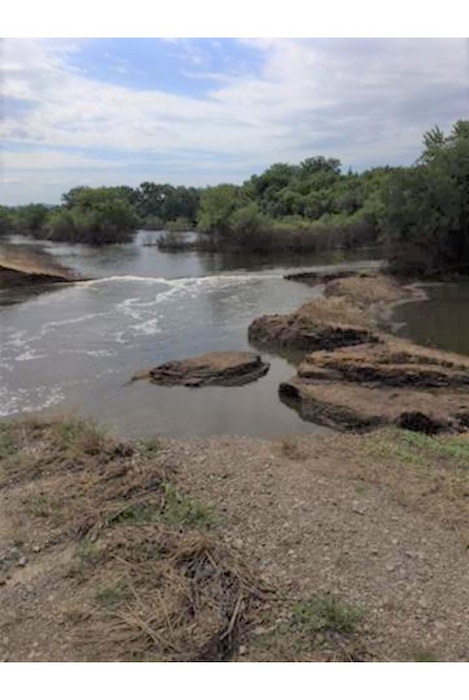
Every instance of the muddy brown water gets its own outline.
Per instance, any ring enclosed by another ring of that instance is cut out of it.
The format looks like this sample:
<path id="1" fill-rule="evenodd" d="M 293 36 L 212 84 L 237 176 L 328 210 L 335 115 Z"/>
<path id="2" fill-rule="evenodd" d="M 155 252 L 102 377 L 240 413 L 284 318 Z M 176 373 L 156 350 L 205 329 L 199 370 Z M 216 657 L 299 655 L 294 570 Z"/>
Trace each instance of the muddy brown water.
<path id="1" fill-rule="evenodd" d="M 403 337 L 408 338 L 419 344 L 467 355 L 469 355 L 469 279 L 457 282 L 423 285 L 428 298 L 424 301 L 400 305 L 394 310 L 393 319 L 396 324 L 396 332 Z"/>
<path id="2" fill-rule="evenodd" d="M 380 265 L 372 251 L 360 250 L 351 255 L 282 255 L 274 258 L 190 251 L 169 254 L 144 245 L 148 232 L 139 234 L 132 244 L 99 248 L 40 242 L 28 245 L 47 250 L 62 264 L 93 280 L 68 286 L 0 290 L 0 416 L 12 416 L 30 413 L 75 413 L 92 417 L 128 437 L 158 434 L 176 436 L 228 434 L 268 436 L 309 433 L 327 430 L 304 420 L 278 400 L 278 385 L 295 374 L 294 357 L 281 357 L 263 351 L 263 358 L 271 363 L 269 372 L 256 382 L 240 387 L 210 387 L 199 389 L 154 386 L 144 381 L 128 383 L 134 373 L 168 361 L 215 350 L 251 350 L 246 333 L 251 320 L 262 314 L 291 312 L 323 290 L 283 279 L 285 273 L 308 269 L 323 271 L 370 268 Z M 416 304 L 408 304 L 395 310 L 401 333 L 426 332 L 413 316 L 424 323 Z M 457 312 L 461 328 L 464 307 L 455 288 L 446 303 Z M 458 342 L 454 331 L 448 349 L 469 352 L 468 346 Z M 26 244 L 22 238 L 12 242 Z"/>

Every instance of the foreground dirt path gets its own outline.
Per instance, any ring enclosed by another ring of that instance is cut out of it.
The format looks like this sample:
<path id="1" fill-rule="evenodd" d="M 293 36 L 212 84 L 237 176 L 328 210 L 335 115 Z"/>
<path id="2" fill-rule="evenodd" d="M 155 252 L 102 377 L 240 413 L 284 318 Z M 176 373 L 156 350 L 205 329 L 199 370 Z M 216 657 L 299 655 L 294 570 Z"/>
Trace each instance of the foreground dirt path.
<path id="1" fill-rule="evenodd" d="M 367 611 L 360 641 L 363 659 L 382 661 L 430 660 L 451 661 L 469 661 L 469 575 L 467 542 L 461 526 L 445 522 L 445 500 L 431 503 L 433 484 L 414 495 L 415 505 L 406 497 L 406 488 L 386 478 L 386 466 L 370 460 L 363 471 L 363 451 L 354 458 L 351 437 L 316 437 L 308 439 L 287 439 L 277 442 L 246 438 L 208 439 L 169 443 L 166 456 L 180 465 L 180 481 L 190 493 L 214 504 L 221 514 L 221 526 L 227 539 L 242 549 L 275 589 L 285 592 L 284 610 L 289 611 L 292 601 L 331 591 L 341 600 L 364 607 Z M 242 650 L 246 660 L 290 660 L 284 650 L 262 642 L 262 630 Z M 281 623 L 282 614 L 276 610 L 272 624 Z"/>
<path id="2" fill-rule="evenodd" d="M 90 424 L 71 419 L 59 423 L 4 425 L 0 445 L 0 661 L 232 660 L 237 661 L 469 661 L 469 434 L 432 437 L 388 427 L 367 435 L 326 433 L 309 437 L 286 437 L 275 441 L 240 437 L 221 437 L 189 440 L 156 440 L 140 444 L 114 441 Z M 332 599 L 336 602 L 318 622 L 318 606 Z M 352 619 L 358 609 L 364 614 L 358 621 Z"/>

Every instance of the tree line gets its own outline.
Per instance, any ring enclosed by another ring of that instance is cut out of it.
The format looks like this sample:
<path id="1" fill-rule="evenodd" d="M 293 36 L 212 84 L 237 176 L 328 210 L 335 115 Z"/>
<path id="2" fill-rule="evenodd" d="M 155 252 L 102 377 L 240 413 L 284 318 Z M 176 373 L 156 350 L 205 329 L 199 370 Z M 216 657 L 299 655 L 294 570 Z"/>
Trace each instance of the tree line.
<path id="1" fill-rule="evenodd" d="M 127 242 L 137 229 L 176 231 L 197 230 L 205 241 L 209 240 L 220 247 L 231 247 L 267 253 L 276 249 L 311 250 L 379 243 L 383 245 L 392 269 L 403 273 L 436 274 L 444 271 L 469 272 L 469 121 L 459 120 L 446 136 L 437 126 L 424 134 L 422 155 L 411 167 L 376 167 L 360 173 L 343 171 L 339 160 L 322 156 L 310 157 L 298 164 L 275 163 L 260 174 L 253 175 L 241 185 L 223 183 L 213 187 L 195 188 L 145 182 L 138 187 L 76 187 L 63 195 L 61 205 L 56 207 L 34 204 L 18 207 L 0 207 L 0 234 L 20 233 L 38 238 L 95 244 Z"/>

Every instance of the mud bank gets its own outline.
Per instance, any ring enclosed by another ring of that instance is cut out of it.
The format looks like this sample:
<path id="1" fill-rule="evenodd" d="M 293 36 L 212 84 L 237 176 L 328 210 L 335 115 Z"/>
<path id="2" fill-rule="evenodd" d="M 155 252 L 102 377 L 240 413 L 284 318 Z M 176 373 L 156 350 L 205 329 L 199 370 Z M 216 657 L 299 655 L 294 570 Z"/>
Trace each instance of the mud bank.
<path id="1" fill-rule="evenodd" d="M 70 283 L 83 280 L 84 278 L 71 269 L 61 265 L 50 255 L 45 251 L 32 250 L 27 246 L 1 244 L 0 249 L 0 289 L 5 288 L 60 283 Z"/>
<path id="2" fill-rule="evenodd" d="M 469 427 L 469 358 L 451 353 L 429 349 L 395 338 L 388 332 L 392 326 L 392 311 L 396 305 L 425 298 L 425 293 L 417 283 L 402 282 L 382 273 L 340 274 L 336 277 L 328 276 L 326 281 L 314 275 L 315 283 L 325 283 L 324 297 L 306 304 L 293 314 L 264 316 L 257 319 L 249 327 L 249 340 L 258 347 L 289 347 L 304 351 L 296 376 L 278 386 L 280 399 L 299 413 L 301 418 L 342 430 L 371 430 L 388 423 L 429 434 L 445 431 L 466 431 Z M 297 279 L 310 282 L 303 272 Z"/>

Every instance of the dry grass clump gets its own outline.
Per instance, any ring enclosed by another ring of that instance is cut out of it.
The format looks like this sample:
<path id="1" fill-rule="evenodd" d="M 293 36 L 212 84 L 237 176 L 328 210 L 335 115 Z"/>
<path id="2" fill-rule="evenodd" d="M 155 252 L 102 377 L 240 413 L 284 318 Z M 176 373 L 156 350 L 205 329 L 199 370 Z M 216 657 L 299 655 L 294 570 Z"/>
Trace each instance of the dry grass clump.
<path id="1" fill-rule="evenodd" d="M 320 297 L 304 304 L 294 315 L 302 322 L 322 323 L 326 323 L 364 327 L 370 326 L 370 322 L 366 314 L 359 308 L 352 305 L 344 298 L 339 296 L 335 297 Z"/>
<path id="2" fill-rule="evenodd" d="M 122 659 L 133 660 L 196 661 L 215 661 L 228 660 L 236 650 L 241 636 L 260 600 L 259 588 L 250 570 L 240 555 L 220 542 L 214 534 L 178 531 L 165 526 L 136 528 L 125 526 L 112 531 L 106 539 L 106 549 L 98 571 L 94 566 L 86 586 L 91 593 L 94 589 L 95 604 L 86 623 L 78 632 L 78 641 L 86 644 L 94 637 L 101 660 Z"/>
<path id="3" fill-rule="evenodd" d="M 308 453 L 302 446 L 297 436 L 285 436 L 279 441 L 279 445 L 278 449 L 280 454 L 285 457 L 294 461 L 300 461 L 305 459 L 308 457 Z"/>
<path id="4" fill-rule="evenodd" d="M 212 508 L 184 494 L 175 485 L 176 468 L 166 463 L 163 446 L 156 440 L 130 444 L 113 440 L 91 422 L 73 418 L 41 423 L 37 421 L 0 422 L 0 489 L 8 491 L 9 519 L 28 548 L 31 535 L 38 551 L 47 550 L 47 561 L 53 563 L 50 575 L 66 618 L 72 626 L 71 633 L 78 657 L 90 660 L 227 660 L 236 650 L 239 639 L 260 599 L 260 588 L 241 554 L 224 545 L 216 531 L 217 516 Z M 67 564 L 56 565 L 64 548 L 72 553 Z M 58 557 L 54 568 L 54 551 Z"/>
<path id="5" fill-rule="evenodd" d="M 401 284 L 391 277 L 383 274 L 375 274 L 371 275 L 363 275 L 351 276 L 333 280 L 326 285 L 325 294 L 328 296 L 345 298 L 352 303 L 367 307 L 377 302 L 392 303 L 400 300 L 403 296 L 403 289 Z"/>

